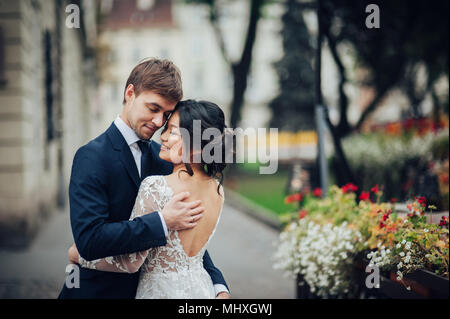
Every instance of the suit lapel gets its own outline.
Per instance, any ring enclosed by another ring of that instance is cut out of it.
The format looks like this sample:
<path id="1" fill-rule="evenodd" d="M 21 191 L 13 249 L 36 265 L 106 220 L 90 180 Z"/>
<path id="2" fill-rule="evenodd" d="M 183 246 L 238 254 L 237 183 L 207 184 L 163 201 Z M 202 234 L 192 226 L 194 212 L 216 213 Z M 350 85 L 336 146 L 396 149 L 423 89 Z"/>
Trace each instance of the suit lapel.
<path id="1" fill-rule="evenodd" d="M 122 163 L 126 169 L 130 177 L 133 181 L 138 188 L 140 184 L 139 172 L 138 172 L 134 158 L 131 152 L 130 148 L 127 144 L 124 138 L 116 126 L 113 123 L 107 131 L 108 136 L 109 136 L 115 150 L 119 152 L 119 157 Z"/>

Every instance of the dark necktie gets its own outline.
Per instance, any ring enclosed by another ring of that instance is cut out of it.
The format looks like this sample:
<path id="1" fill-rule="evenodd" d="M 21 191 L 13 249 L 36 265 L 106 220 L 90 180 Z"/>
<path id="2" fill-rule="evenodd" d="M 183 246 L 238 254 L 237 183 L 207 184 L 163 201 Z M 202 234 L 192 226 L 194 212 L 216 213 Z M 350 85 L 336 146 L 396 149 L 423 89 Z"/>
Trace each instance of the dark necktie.
<path id="1" fill-rule="evenodd" d="M 141 171 L 140 169 L 141 175 L 141 180 L 142 180 L 146 177 L 147 177 L 150 159 L 149 158 L 149 152 L 150 154 L 149 146 L 148 142 L 141 140 L 140 139 L 137 143 L 139 148 L 140 148 L 142 154 L 141 159 Z"/>

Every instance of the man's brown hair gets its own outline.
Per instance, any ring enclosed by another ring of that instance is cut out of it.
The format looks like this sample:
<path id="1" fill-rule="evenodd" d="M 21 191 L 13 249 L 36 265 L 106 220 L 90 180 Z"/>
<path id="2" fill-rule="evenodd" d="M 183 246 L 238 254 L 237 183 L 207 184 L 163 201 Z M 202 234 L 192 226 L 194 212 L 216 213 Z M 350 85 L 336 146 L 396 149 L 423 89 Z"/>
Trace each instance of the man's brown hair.
<path id="1" fill-rule="evenodd" d="M 132 71 L 126 83 L 123 102 L 125 105 L 125 92 L 128 85 L 133 83 L 135 95 L 138 96 L 143 91 L 148 90 L 158 94 L 173 102 L 177 102 L 181 100 L 183 96 L 181 76 L 179 69 L 170 61 L 165 59 L 151 58 L 139 63 Z"/>

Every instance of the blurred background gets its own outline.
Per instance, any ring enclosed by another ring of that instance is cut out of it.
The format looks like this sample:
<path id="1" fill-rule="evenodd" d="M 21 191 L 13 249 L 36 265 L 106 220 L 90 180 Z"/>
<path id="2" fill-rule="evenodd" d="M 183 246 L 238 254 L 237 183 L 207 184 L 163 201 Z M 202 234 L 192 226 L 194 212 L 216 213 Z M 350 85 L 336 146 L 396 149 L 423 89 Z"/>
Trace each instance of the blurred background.
<path id="1" fill-rule="evenodd" d="M 261 175 L 258 169 L 267 163 L 246 161 L 232 166 L 226 172 L 227 201 L 222 221 L 210 249 L 213 260 L 226 276 L 235 298 L 295 298 L 294 282 L 272 269 L 271 254 L 280 229 L 280 216 L 292 209 L 285 199 L 288 194 L 352 182 L 362 191 L 379 184 L 384 190 L 384 199 L 402 207 L 413 196 L 424 196 L 442 212 L 448 212 L 449 66 L 449 2 L 444 0 L 425 1 L 275 0 L 28 0 L 0 1 L 0 298 L 55 298 L 64 281 L 67 249 L 72 242 L 67 193 L 73 156 L 78 148 L 106 130 L 121 110 L 125 82 L 133 67 L 148 56 L 171 59 L 181 69 L 185 98 L 212 100 L 224 109 L 229 128 L 277 128 L 276 138 L 278 142 L 278 169 L 275 174 Z M 379 20 L 366 9 L 369 4 L 378 4 Z"/>

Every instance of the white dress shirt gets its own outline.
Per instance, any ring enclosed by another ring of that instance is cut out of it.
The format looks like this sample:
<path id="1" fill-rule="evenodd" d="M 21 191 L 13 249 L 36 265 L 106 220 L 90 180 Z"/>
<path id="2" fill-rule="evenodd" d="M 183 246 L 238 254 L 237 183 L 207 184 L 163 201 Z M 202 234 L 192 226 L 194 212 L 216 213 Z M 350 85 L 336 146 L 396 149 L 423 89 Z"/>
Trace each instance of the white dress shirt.
<path id="1" fill-rule="evenodd" d="M 141 161 L 142 153 L 137 143 L 140 139 L 136 134 L 133 129 L 131 129 L 118 115 L 114 122 L 115 126 L 117 127 L 127 143 L 130 148 L 132 154 L 136 164 L 139 175 L 141 177 Z M 167 226 L 161 212 L 158 211 L 164 231 L 166 237 L 168 234 Z"/>
<path id="2" fill-rule="evenodd" d="M 130 128 L 120 117 L 120 115 L 118 115 L 114 122 L 115 125 L 118 129 L 124 138 L 130 148 L 132 154 L 134 159 L 140 176 L 141 176 L 141 161 L 142 153 L 137 143 L 140 139 L 136 134 L 133 129 Z M 221 292 L 225 292 L 229 293 L 228 289 L 224 285 L 220 284 L 215 284 L 214 287 L 217 296 Z M 158 213 L 162 223 L 165 235 L 168 236 L 168 231 L 167 226 L 161 212 L 158 211 Z"/>

